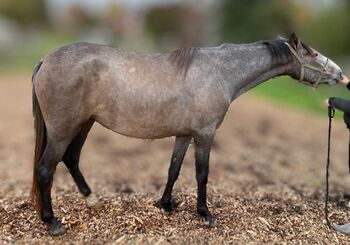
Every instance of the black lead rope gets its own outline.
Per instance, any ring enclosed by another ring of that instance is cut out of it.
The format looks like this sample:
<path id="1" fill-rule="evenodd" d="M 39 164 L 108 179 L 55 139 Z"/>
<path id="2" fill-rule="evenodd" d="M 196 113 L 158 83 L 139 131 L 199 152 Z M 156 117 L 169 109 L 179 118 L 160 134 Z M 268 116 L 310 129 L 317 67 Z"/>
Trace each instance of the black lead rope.
<path id="1" fill-rule="evenodd" d="M 326 190 L 325 211 L 325 216 L 327 224 L 329 227 L 334 229 L 337 231 L 342 233 L 346 235 L 350 235 L 350 223 L 340 225 L 332 223 L 329 219 L 328 203 L 329 201 L 329 175 L 330 157 L 330 153 L 331 133 L 331 126 L 333 117 L 335 112 L 333 107 L 328 107 L 328 116 L 329 120 L 328 131 L 328 145 L 327 156 L 326 177 Z M 350 170 L 350 155 L 349 156 L 349 172 Z M 349 151 L 350 149 L 350 141 L 349 143 Z M 350 150 L 349 153 L 350 154 Z"/>
<path id="2" fill-rule="evenodd" d="M 350 130 L 349 133 L 349 144 L 348 148 L 349 146 L 348 151 L 348 161 L 349 175 L 350 173 Z"/>

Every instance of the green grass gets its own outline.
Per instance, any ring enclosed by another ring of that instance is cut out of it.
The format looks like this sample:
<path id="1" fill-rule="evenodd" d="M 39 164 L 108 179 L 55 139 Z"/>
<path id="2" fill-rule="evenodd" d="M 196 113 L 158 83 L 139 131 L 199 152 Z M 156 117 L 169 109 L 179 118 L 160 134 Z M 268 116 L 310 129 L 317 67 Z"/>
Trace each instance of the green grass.
<path id="1" fill-rule="evenodd" d="M 54 49 L 61 46 L 74 41 L 73 37 L 66 35 L 60 35 L 50 32 L 40 32 L 32 35 L 28 35 L 27 40 L 23 40 L 17 44 L 15 49 L 11 50 L 4 54 L 2 54 L 3 56 L 0 60 L 0 70 L 1 74 L 5 73 L 10 74 L 26 73 L 31 72 L 37 62 L 46 54 L 50 52 Z"/>
<path id="2" fill-rule="evenodd" d="M 350 93 L 344 85 L 339 84 L 334 86 L 320 85 L 316 90 L 300 83 L 299 82 L 288 77 L 278 77 L 280 78 L 273 79 L 262 84 L 251 90 L 249 93 L 266 98 L 270 100 L 275 101 L 282 104 L 316 114 L 320 114 L 327 115 L 327 110 L 323 103 L 324 100 L 330 97 L 341 97 L 346 99 L 349 98 L 350 100 Z M 338 117 L 342 115 L 342 113 L 336 113 Z"/>

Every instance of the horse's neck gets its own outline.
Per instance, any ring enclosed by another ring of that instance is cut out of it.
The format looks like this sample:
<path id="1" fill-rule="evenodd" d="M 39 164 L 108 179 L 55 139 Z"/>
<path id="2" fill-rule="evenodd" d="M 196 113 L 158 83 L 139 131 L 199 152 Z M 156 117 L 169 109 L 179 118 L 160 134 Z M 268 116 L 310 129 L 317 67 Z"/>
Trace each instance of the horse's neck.
<path id="1" fill-rule="evenodd" d="M 251 44 L 244 44 L 240 45 L 226 44 L 222 47 L 219 55 L 221 60 L 221 63 L 220 67 L 224 82 L 229 91 L 232 101 L 240 95 L 245 92 L 261 83 L 277 76 L 285 75 L 289 75 L 290 68 L 290 64 L 286 63 L 272 63 L 274 62 L 267 46 L 261 43 L 253 43 Z"/>

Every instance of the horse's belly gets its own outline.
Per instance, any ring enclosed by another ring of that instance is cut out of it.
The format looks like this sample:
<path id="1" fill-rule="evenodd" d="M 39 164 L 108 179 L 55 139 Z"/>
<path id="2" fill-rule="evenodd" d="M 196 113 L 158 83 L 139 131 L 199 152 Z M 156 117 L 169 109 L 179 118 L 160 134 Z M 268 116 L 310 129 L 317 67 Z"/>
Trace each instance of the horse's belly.
<path id="1" fill-rule="evenodd" d="M 129 137 L 145 139 L 155 139 L 168 137 L 176 135 L 182 135 L 190 133 L 180 125 L 175 122 L 172 122 L 163 118 L 152 117 L 132 118 L 132 119 L 122 115 L 118 115 L 115 117 L 96 117 L 96 121 L 107 128 L 115 132 Z"/>
<path id="2" fill-rule="evenodd" d="M 138 87 L 124 87 L 119 84 L 119 87 L 109 90 L 104 97 L 99 99 L 99 101 L 95 107 L 95 119 L 104 126 L 120 134 L 136 138 L 151 139 L 162 138 L 186 133 L 186 117 L 185 115 L 188 110 L 188 99 L 175 89 L 171 92 L 169 88 L 163 89 L 162 93 L 156 91 L 156 88 L 149 89 L 147 88 L 142 89 Z"/>

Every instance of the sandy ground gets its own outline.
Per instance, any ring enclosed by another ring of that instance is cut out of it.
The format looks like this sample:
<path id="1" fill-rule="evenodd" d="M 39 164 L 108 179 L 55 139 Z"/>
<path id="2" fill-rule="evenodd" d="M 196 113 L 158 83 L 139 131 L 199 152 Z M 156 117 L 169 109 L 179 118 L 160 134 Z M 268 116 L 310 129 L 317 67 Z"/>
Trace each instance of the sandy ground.
<path id="1" fill-rule="evenodd" d="M 66 236 L 52 238 L 47 235 L 47 228 L 38 219 L 29 200 L 32 170 L 33 133 L 31 111 L 31 84 L 29 76 L 0 77 L 0 244 L 90 243 L 95 244 L 105 243 L 186 244 L 264 243 L 347 243 L 347 237 L 328 229 L 324 223 L 324 183 L 327 128 L 327 117 L 314 116 L 271 103 L 249 95 L 244 95 L 233 103 L 222 126 L 218 131 L 211 157 L 208 191 L 208 204 L 220 224 L 214 229 L 206 228 L 196 213 L 196 188 L 193 153 L 193 146 L 189 149 L 173 194 L 178 205 L 174 212 L 169 214 L 154 207 L 154 203 L 160 198 L 165 184 L 174 138 L 152 141 L 145 141 L 123 137 L 95 124 L 84 147 L 81 160 L 82 171 L 94 193 L 98 195 L 100 202 L 98 209 L 90 209 L 85 206 L 70 175 L 61 163 L 58 168 L 53 187 L 53 199 L 54 211 L 69 230 Z M 346 223 L 348 205 L 347 194 L 350 190 L 347 166 L 347 133 L 341 121 L 336 121 L 334 125 L 332 158 L 331 188 L 332 220 Z"/>

